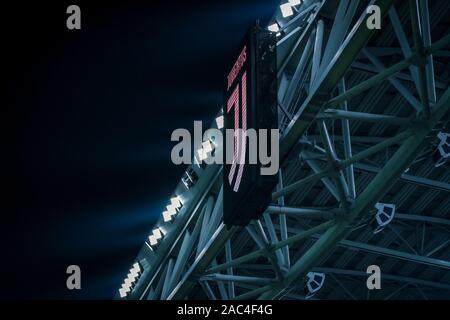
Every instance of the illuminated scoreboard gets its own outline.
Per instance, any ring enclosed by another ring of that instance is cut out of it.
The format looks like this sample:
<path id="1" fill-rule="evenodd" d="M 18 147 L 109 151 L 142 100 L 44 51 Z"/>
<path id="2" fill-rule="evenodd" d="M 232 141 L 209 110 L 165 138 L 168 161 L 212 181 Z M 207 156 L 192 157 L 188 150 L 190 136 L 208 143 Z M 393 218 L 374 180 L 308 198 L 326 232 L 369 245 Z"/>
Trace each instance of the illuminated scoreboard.
<path id="1" fill-rule="evenodd" d="M 261 175 L 261 164 L 259 158 L 255 161 L 249 161 L 256 148 L 255 141 L 248 138 L 246 133 L 252 129 L 259 133 L 259 129 L 278 129 L 277 108 L 276 48 L 276 38 L 275 33 L 270 32 L 254 24 L 249 30 L 227 75 L 224 86 L 224 103 L 223 108 L 225 129 L 235 129 L 234 136 L 225 135 L 225 146 L 234 143 L 231 153 L 230 161 L 225 161 L 223 173 L 224 199 L 224 221 L 226 225 L 246 225 L 253 219 L 259 218 L 271 200 L 271 193 L 277 182 L 277 175 Z M 264 137 L 266 145 L 270 152 L 270 133 Z M 258 134 L 258 149 L 260 146 L 263 138 Z"/>

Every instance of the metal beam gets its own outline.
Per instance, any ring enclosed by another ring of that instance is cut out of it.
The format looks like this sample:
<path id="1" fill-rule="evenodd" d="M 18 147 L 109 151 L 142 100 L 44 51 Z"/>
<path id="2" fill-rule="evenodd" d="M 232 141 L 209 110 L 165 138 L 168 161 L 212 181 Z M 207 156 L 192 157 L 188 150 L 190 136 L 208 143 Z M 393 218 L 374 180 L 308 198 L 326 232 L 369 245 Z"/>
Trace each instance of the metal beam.
<path id="1" fill-rule="evenodd" d="M 395 7 L 392 7 L 389 11 L 389 17 L 393 27 L 395 33 L 400 44 L 401 49 L 405 58 L 408 58 L 412 56 L 412 51 L 409 45 L 408 40 L 404 31 L 397 13 Z M 419 88 L 418 71 L 416 66 L 410 66 L 409 69 L 413 80 L 417 89 Z"/>
<path id="2" fill-rule="evenodd" d="M 311 118 L 302 116 L 303 114 L 316 115 L 325 104 L 327 99 L 340 80 L 351 65 L 360 51 L 370 38 L 374 31 L 367 28 L 366 21 L 368 14 L 364 12 L 346 38 L 340 48 L 336 53 L 324 72 L 318 77 L 318 84 L 303 103 L 295 115 L 288 127 L 280 145 L 280 160 L 283 161 L 293 147 L 311 124 Z M 389 8 L 393 4 L 394 0 L 372 0 L 370 4 L 379 6 L 381 11 L 383 17 Z"/>
<path id="3" fill-rule="evenodd" d="M 339 221 L 325 232 L 293 265 L 285 277 L 285 284 L 288 285 L 294 281 L 300 276 L 305 274 L 324 258 L 337 243 L 345 238 L 349 232 L 350 222 L 361 218 L 368 213 L 375 203 L 385 195 L 393 186 L 392 181 L 395 181 L 408 167 L 426 144 L 426 140 L 431 130 L 436 124 L 450 109 L 450 88 L 448 88 L 443 95 L 436 107 L 436 111 L 432 116 L 425 127 L 420 127 L 415 129 L 412 136 L 408 138 L 391 158 L 380 172 L 374 178 L 361 194 L 357 198 L 351 210 L 348 220 Z M 272 299 L 277 297 L 282 291 L 282 289 L 273 287 L 272 290 L 265 292 L 258 299 Z M 443 265 L 436 261 L 428 261 L 436 265 Z"/>
<path id="4" fill-rule="evenodd" d="M 237 275 L 229 275 L 217 273 L 205 275 L 200 278 L 200 280 L 214 281 L 231 282 L 236 282 L 261 285 L 266 285 L 272 283 L 276 282 L 275 281 L 274 279 L 270 279 L 258 277 L 239 276 Z"/>
<path id="5" fill-rule="evenodd" d="M 415 278 L 398 275 L 394 275 L 383 273 L 381 278 L 384 280 L 389 280 L 399 282 L 413 283 L 425 286 L 437 288 L 446 290 L 450 290 L 450 284 L 424 280 Z M 364 271 L 356 270 L 350 270 L 334 268 L 322 267 L 318 267 L 313 269 L 315 272 L 319 272 L 327 274 L 332 274 L 349 276 L 353 276 L 367 278 L 368 274 Z"/>
<path id="6" fill-rule="evenodd" d="M 204 248 L 194 262 L 184 274 L 180 282 L 177 284 L 168 297 L 168 299 L 175 299 L 175 300 L 184 298 L 191 289 L 195 286 L 196 282 L 192 277 L 193 274 L 203 274 L 206 269 L 211 263 L 218 253 L 224 246 L 226 242 L 240 227 L 233 227 L 228 230 L 222 222 L 215 232 L 214 232 Z"/>
<path id="7" fill-rule="evenodd" d="M 361 250 L 367 252 L 374 253 L 378 255 L 386 256 L 417 263 L 445 269 L 450 269 L 450 261 L 441 260 L 415 254 L 404 252 L 383 247 L 349 240 L 342 240 L 339 242 L 339 246 L 355 249 Z"/>
<path id="8" fill-rule="evenodd" d="M 344 153 L 346 159 L 350 159 L 353 155 L 352 151 L 351 140 L 350 125 L 348 119 L 342 119 L 341 121 L 342 129 L 342 133 L 344 145 Z M 349 190 L 349 193 L 352 199 L 356 199 L 356 188 L 354 174 L 353 165 L 349 165 L 346 169 L 346 174 L 347 182 Z M 344 77 L 339 84 L 339 93 L 345 92 L 346 88 L 345 81 Z M 348 111 L 347 101 L 344 101 L 341 105 L 342 111 Z"/>
<path id="9" fill-rule="evenodd" d="M 432 224 L 440 224 L 448 226 L 450 226 L 450 220 L 448 219 L 439 218 L 430 216 L 420 215 L 411 214 L 399 213 L 395 213 L 395 215 L 394 219 L 408 220 L 409 221 L 424 222 Z"/>
<path id="10" fill-rule="evenodd" d="M 285 240 L 288 238 L 287 227 L 287 223 L 286 216 L 283 212 L 279 216 L 279 221 L 281 237 L 281 240 Z M 290 259 L 289 246 L 287 245 L 282 248 L 282 250 L 286 264 L 286 268 L 289 269 L 290 267 Z M 277 186 L 277 190 L 282 189 L 283 187 L 283 178 L 282 169 L 279 169 L 279 182 Z M 284 197 L 280 197 L 278 200 L 278 204 L 281 206 L 285 205 Z"/>
<path id="11" fill-rule="evenodd" d="M 397 79 L 393 76 L 387 78 L 391 84 L 391 85 L 395 87 L 398 91 L 416 110 L 417 111 L 421 111 L 421 105 L 420 103 L 406 87 Z M 378 70 L 379 72 L 383 72 L 386 69 L 383 63 L 369 51 L 366 49 L 361 50 L 364 54 L 370 61 Z"/>
<path id="12" fill-rule="evenodd" d="M 433 189 L 439 191 L 450 192 L 450 184 L 444 182 L 416 176 L 404 173 L 400 176 L 399 180 L 410 183 L 420 186 Z M 356 171 L 370 173 L 375 174 L 379 173 L 382 169 L 371 165 L 360 163 L 356 163 L 354 167 Z"/>
<path id="13" fill-rule="evenodd" d="M 303 208 L 289 207 L 283 206 L 269 205 L 265 212 L 275 214 L 285 214 L 294 217 L 306 218 L 311 219 L 330 219 L 335 217 L 335 213 L 329 210 L 310 208 Z"/>
<path id="14" fill-rule="evenodd" d="M 362 112 L 348 111 L 336 109 L 325 109 L 320 115 L 319 113 L 318 119 L 341 119 L 362 121 L 366 122 L 381 123 L 397 125 L 403 126 L 404 125 L 411 125 L 412 121 L 408 118 L 403 118 L 395 116 L 366 113 Z"/>
<path id="15" fill-rule="evenodd" d="M 316 82 L 317 74 L 320 66 L 322 55 L 322 48 L 324 28 L 324 24 L 323 20 L 319 20 L 317 23 L 316 31 L 315 36 L 314 51 L 313 53 L 312 64 L 310 82 L 310 86 L 309 91 L 312 91 L 314 86 Z"/>
<path id="16" fill-rule="evenodd" d="M 229 240 L 226 242 L 225 251 L 226 262 L 230 262 L 232 259 L 231 241 Z M 229 295 L 230 299 L 233 299 L 235 296 L 235 291 L 234 282 L 230 282 L 228 288 Z M 232 266 L 227 269 L 227 274 L 230 275 L 234 275 Z"/>
<path id="17" fill-rule="evenodd" d="M 275 250 L 283 247 L 287 245 L 293 245 L 293 244 L 310 237 L 316 233 L 321 232 L 334 225 L 335 221 L 328 221 L 310 229 L 302 231 L 295 235 L 270 246 L 266 248 L 260 249 L 235 259 L 231 261 L 211 268 L 205 271 L 208 273 L 214 273 L 223 271 L 230 267 L 234 267 L 256 259 L 262 256 L 268 256 L 268 254 L 271 250 Z"/>

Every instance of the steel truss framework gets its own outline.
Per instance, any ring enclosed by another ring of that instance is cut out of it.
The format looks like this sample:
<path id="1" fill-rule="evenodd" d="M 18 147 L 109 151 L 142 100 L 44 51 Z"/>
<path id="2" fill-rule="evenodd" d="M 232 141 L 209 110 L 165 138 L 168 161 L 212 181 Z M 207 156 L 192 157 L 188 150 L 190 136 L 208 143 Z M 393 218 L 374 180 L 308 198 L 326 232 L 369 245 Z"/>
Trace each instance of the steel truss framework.
<path id="1" fill-rule="evenodd" d="M 261 219 L 244 228 L 234 227 L 227 229 L 221 221 L 222 207 L 221 167 L 212 165 L 203 171 L 196 168 L 199 179 L 195 187 L 187 191 L 191 194 L 160 246 L 155 249 L 144 246 L 138 257 L 145 270 L 129 299 L 305 299 L 305 275 L 311 271 L 326 273 L 325 285 L 313 298 L 379 299 L 404 298 L 450 298 L 450 195 L 450 171 L 446 166 L 435 167 L 436 134 L 445 130 L 450 118 L 450 27 L 449 22 L 450 2 L 418 0 L 325 1 L 305 1 L 289 21 L 276 15 L 282 29 L 278 44 L 279 118 L 281 131 L 279 184 L 272 196 L 273 201 Z M 397 209 L 394 220 L 379 233 L 373 233 L 374 206 L 377 202 L 394 203 Z M 380 265 L 382 272 L 383 290 L 368 291 L 366 287 L 366 267 L 372 264 Z M 383 18 L 381 30 L 368 30 L 366 7 L 373 4 L 379 6 Z"/>

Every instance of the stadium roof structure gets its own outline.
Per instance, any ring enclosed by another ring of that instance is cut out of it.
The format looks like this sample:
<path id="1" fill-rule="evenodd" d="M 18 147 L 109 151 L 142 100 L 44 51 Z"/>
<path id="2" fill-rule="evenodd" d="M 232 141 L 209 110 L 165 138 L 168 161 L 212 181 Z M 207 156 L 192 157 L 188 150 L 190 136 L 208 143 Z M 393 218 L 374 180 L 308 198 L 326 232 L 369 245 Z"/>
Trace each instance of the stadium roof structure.
<path id="1" fill-rule="evenodd" d="M 272 201 L 261 219 L 245 227 L 226 227 L 222 222 L 222 182 L 220 165 L 188 166 L 167 207 L 136 259 L 142 270 L 133 283 L 125 287 L 123 298 L 136 299 L 450 299 L 450 172 L 449 168 L 450 68 L 450 2 L 446 0 L 304 1 L 292 7 L 292 15 L 284 18 L 280 11 L 275 14 L 271 23 L 277 23 L 279 126 L 281 131 L 279 184 L 272 194 Z M 367 290 L 367 270 L 371 264 L 381 267 L 382 290 Z M 378 5 L 382 18 L 380 30 L 367 28 L 368 5 Z"/>

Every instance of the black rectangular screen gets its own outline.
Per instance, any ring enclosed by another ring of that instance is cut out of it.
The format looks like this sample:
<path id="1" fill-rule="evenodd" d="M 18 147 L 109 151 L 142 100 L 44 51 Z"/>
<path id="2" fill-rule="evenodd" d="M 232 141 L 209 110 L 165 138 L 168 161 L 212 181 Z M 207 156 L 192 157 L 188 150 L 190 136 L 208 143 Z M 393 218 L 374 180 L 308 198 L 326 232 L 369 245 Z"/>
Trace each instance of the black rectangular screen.
<path id="1" fill-rule="evenodd" d="M 268 146 L 270 151 L 270 129 L 278 129 L 277 110 L 276 48 L 276 37 L 274 33 L 265 30 L 254 24 L 249 30 L 225 80 L 224 93 L 224 123 L 225 129 L 256 129 L 268 129 Z M 224 221 L 226 225 L 238 225 L 245 226 L 253 219 L 259 218 L 271 200 L 271 194 L 277 182 L 277 175 L 261 175 L 259 157 L 256 164 L 249 164 L 249 140 L 245 140 L 240 146 L 235 139 L 234 157 L 238 149 L 245 153 L 245 164 L 225 161 L 223 173 L 224 197 Z M 229 143 L 227 135 L 225 134 L 225 146 Z M 258 142 L 260 138 L 258 134 Z"/>

